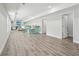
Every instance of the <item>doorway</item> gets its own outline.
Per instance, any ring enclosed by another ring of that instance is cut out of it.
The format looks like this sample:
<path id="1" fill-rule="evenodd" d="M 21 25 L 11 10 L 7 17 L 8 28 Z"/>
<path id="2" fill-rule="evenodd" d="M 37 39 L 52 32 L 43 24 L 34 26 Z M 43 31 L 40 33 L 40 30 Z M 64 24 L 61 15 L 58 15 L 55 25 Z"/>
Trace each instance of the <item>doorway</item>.
<path id="1" fill-rule="evenodd" d="M 62 39 L 68 39 L 69 41 L 69 39 L 73 41 L 73 17 L 72 13 L 68 13 L 70 14 L 63 14 L 62 17 Z"/>

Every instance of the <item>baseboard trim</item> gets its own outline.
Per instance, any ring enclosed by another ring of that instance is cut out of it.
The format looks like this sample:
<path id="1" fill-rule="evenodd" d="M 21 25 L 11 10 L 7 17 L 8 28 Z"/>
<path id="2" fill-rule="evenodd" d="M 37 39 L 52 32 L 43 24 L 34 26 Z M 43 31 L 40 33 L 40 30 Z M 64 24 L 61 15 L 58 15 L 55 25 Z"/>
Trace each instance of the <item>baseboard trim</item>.
<path id="1" fill-rule="evenodd" d="M 49 34 L 45 34 L 52 37 L 55 37 L 59 39 L 61 39 L 63 38 L 55 35 Z"/>
<path id="2" fill-rule="evenodd" d="M 74 40 L 73 41 L 73 42 L 79 44 L 79 42 Z"/>

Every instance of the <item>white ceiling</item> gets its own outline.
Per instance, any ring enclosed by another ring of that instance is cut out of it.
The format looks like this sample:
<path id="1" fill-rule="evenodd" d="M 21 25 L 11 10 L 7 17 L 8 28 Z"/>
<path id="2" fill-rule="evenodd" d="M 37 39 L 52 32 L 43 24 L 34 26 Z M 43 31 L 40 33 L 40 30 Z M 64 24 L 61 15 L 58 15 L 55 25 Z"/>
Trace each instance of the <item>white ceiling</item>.
<path id="1" fill-rule="evenodd" d="M 21 19 L 21 20 L 27 21 L 28 19 L 31 19 L 39 15 L 41 15 L 45 13 L 46 14 L 46 11 L 48 13 L 48 11 L 51 11 L 52 8 L 52 12 L 54 12 L 56 10 L 57 11 L 64 8 L 66 8 L 74 5 L 77 5 L 75 3 L 24 3 L 24 4 L 21 4 L 21 3 L 10 3 L 10 4 L 8 3 L 6 4 L 6 6 L 10 14 L 10 15 L 13 15 L 11 17 L 14 15 L 15 16 L 15 14 L 18 14 L 16 15 L 16 18 Z M 48 7 L 50 7 L 49 9 Z M 54 10 L 54 9 L 56 9 Z M 53 10 L 54 10 L 54 11 Z"/>

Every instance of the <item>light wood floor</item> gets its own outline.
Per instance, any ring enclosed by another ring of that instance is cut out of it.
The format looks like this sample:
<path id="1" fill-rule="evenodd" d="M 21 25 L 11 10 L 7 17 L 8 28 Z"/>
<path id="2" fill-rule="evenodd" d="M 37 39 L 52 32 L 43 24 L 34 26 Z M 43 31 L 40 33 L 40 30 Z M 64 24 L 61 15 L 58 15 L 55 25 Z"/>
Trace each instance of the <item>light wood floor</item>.
<path id="1" fill-rule="evenodd" d="M 78 55 L 79 57 L 79 51 L 78 44 L 74 44 L 72 41 L 72 39 L 63 39 L 63 40 L 50 37 L 45 35 L 37 34 L 30 34 L 19 31 L 12 31 L 10 35 L 9 39 L 1 55 L 2 56 L 77 56 Z"/>

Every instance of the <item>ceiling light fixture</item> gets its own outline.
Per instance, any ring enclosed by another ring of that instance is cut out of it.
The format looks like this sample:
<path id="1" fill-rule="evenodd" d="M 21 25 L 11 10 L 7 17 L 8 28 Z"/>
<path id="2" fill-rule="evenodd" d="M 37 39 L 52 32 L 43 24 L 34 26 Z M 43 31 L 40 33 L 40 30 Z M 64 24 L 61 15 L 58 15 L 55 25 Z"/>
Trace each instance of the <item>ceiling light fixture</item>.
<path id="1" fill-rule="evenodd" d="M 25 5 L 25 3 L 21 3 L 24 5 Z"/>
<path id="2" fill-rule="evenodd" d="M 21 3 L 22 6 L 26 5 L 26 3 Z"/>

